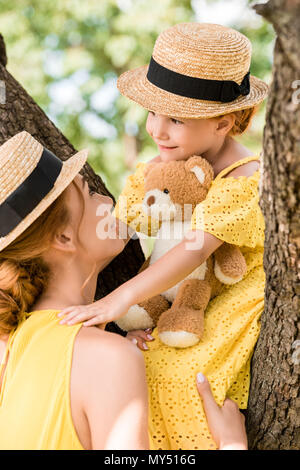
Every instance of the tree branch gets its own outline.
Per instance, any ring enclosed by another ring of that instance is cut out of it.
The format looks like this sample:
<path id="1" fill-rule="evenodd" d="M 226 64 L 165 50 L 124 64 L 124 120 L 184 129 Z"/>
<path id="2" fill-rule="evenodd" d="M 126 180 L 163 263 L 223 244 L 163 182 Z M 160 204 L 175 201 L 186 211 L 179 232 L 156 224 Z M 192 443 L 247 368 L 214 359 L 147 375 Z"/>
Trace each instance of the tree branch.
<path id="1" fill-rule="evenodd" d="M 4 41 L 4 39 L 1 33 L 0 34 L 0 64 L 6 67 L 7 63 L 6 47 Z"/>
<path id="2" fill-rule="evenodd" d="M 62 160 L 66 160 L 76 152 L 75 148 L 47 116 L 45 112 L 39 107 L 26 91 L 5 68 L 6 59 L 5 46 L 3 38 L 0 34 L 0 79 L 5 83 L 6 97 L 5 103 L 0 103 L 0 145 L 17 133 L 26 130 L 44 146 L 50 150 Z M 139 270 L 145 259 L 140 243 L 138 239 L 131 239 L 128 243 L 123 251 L 99 274 L 96 295 L 96 299 L 102 298 L 120 285 L 133 277 Z M 91 189 L 101 194 L 109 196 L 115 201 L 114 197 L 105 186 L 101 178 L 95 174 L 93 170 L 87 162 L 80 173 L 86 176 Z"/>

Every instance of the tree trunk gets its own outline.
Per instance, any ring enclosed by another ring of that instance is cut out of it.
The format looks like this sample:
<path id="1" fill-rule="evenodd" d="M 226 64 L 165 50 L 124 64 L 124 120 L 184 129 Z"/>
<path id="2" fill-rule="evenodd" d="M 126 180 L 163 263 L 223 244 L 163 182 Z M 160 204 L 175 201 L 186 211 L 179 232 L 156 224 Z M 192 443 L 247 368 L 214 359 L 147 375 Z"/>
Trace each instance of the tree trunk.
<path id="1" fill-rule="evenodd" d="M 31 134 L 43 145 L 63 160 L 67 159 L 76 152 L 73 146 L 61 132 L 56 127 L 16 80 L 10 74 L 6 69 L 7 62 L 5 44 L 2 36 L 0 33 L 0 82 L 1 86 L 0 105 L 0 145 L 20 131 L 26 130 Z M 139 240 L 136 238 L 130 240 L 124 250 L 99 274 L 96 294 L 95 299 L 97 300 L 103 297 L 138 273 L 138 271 L 145 259 Z M 114 197 L 106 188 L 100 177 L 96 175 L 87 162 L 81 173 L 87 176 L 91 188 L 101 194 L 110 196 L 115 201 Z M 108 324 L 106 329 L 112 331 L 121 332 L 116 324 Z"/>
<path id="2" fill-rule="evenodd" d="M 263 172 L 260 184 L 260 206 L 264 216 L 266 228 L 265 232 L 264 265 L 266 280 L 264 313 L 261 318 L 261 333 L 252 360 L 252 376 L 248 407 L 247 426 L 250 449 L 300 449 L 300 409 L 299 382 L 300 363 L 299 302 L 300 286 L 299 282 L 300 214 L 300 139 L 300 92 L 295 89 L 300 87 L 300 0 L 270 0 L 265 4 L 255 5 L 254 9 L 272 24 L 277 34 L 274 52 L 273 77 L 267 104 L 266 121 L 263 139 Z"/>

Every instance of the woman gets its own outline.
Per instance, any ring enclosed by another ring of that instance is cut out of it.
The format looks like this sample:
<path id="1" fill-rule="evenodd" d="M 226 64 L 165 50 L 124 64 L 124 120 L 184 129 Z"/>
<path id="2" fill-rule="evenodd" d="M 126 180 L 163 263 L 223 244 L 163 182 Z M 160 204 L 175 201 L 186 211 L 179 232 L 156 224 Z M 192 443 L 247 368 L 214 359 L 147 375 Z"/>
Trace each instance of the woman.
<path id="1" fill-rule="evenodd" d="M 16 135 L 0 147 L 0 427 L 0 449 L 149 449 L 148 435 L 147 392 L 144 361 L 141 352 L 127 339 L 95 327 L 82 328 L 81 324 L 70 327 L 59 325 L 58 311 L 71 305 L 92 303 L 95 293 L 98 273 L 124 248 L 124 240 L 115 235 L 115 220 L 110 213 L 114 203 L 111 198 L 90 192 L 87 183 L 79 173 L 87 158 L 87 151 L 83 150 L 63 163 L 25 131 Z M 219 448 L 246 448 L 247 444 L 243 419 L 234 403 L 227 399 L 222 410 L 216 405 L 206 379 L 200 375 L 199 391 L 202 395 L 211 431 Z"/>

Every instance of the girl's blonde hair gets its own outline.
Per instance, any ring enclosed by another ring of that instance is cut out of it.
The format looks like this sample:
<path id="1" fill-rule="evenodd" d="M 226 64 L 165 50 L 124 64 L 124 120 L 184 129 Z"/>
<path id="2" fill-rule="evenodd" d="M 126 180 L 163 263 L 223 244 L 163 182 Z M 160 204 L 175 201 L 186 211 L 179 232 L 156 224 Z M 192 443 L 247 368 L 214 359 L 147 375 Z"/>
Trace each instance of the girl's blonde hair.
<path id="1" fill-rule="evenodd" d="M 258 111 L 259 107 L 259 105 L 257 105 L 252 107 L 236 111 L 227 114 L 234 114 L 235 116 L 235 121 L 233 126 L 227 135 L 232 136 L 239 135 L 243 133 L 250 127 L 252 120 L 254 116 Z M 226 114 L 219 116 L 217 116 L 217 119 L 221 119 L 221 118 L 226 116 Z"/>

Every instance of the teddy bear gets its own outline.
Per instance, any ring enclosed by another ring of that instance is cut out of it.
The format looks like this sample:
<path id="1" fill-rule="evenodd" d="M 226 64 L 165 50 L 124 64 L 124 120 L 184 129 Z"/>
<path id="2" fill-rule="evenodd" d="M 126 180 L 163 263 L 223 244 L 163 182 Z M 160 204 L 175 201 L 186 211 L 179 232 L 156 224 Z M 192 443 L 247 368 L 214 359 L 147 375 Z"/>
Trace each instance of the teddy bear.
<path id="1" fill-rule="evenodd" d="M 198 343 L 203 335 L 205 310 L 210 300 L 220 293 L 225 284 L 234 284 L 240 281 L 248 270 L 245 259 L 238 247 L 224 242 L 221 246 L 191 273 L 171 288 L 157 295 L 130 307 L 127 313 L 116 322 L 121 329 L 127 331 L 157 327 L 160 340 L 168 346 L 180 348 L 190 347 Z M 144 171 L 144 182 L 145 194 L 143 202 L 143 212 L 161 222 L 150 257 L 146 260 L 139 271 L 141 272 L 156 261 L 181 241 L 190 229 L 191 218 L 196 205 L 205 199 L 214 177 L 213 169 L 209 162 L 200 156 L 194 155 L 184 161 L 176 161 L 152 163 L 147 164 Z"/>

